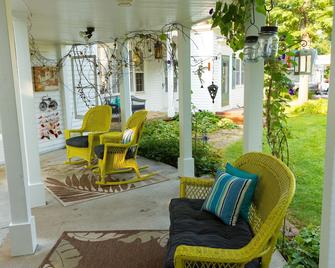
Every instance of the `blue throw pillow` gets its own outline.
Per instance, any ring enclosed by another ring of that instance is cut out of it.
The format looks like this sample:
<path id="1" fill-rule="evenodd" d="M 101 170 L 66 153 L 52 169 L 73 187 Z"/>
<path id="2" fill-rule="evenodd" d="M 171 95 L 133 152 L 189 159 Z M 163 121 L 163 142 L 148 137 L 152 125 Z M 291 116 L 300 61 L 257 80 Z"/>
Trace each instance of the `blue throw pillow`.
<path id="1" fill-rule="evenodd" d="M 210 193 L 203 204 L 202 209 L 212 213 L 221 219 L 225 224 L 235 226 L 238 218 L 241 206 L 245 197 L 245 195 L 251 183 L 251 179 L 246 179 L 233 176 L 229 174 L 225 174 L 216 180 Z"/>
<path id="2" fill-rule="evenodd" d="M 227 163 L 226 166 L 226 172 L 234 176 L 240 177 L 245 179 L 249 179 L 252 181 L 250 186 L 248 189 L 241 207 L 240 214 L 243 219 L 248 222 L 248 217 L 249 211 L 253 198 L 254 193 L 257 185 L 258 177 L 256 174 L 253 174 L 239 169 L 233 166 L 229 163 Z"/>
<path id="3" fill-rule="evenodd" d="M 216 170 L 215 177 L 215 181 L 221 177 L 222 176 L 226 174 L 226 173 L 225 169 L 220 168 Z"/>

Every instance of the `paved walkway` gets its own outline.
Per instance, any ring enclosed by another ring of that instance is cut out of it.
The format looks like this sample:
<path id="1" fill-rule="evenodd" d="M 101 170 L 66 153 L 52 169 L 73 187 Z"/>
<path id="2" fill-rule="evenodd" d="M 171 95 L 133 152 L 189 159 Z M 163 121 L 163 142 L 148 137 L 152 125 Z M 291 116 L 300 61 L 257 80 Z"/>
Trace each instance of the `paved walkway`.
<path id="1" fill-rule="evenodd" d="M 44 207 L 32 209 L 32 212 L 36 219 L 38 241 L 39 245 L 35 255 L 19 257 L 14 258 L 10 256 L 10 243 L 6 236 L 8 232 L 9 217 L 7 184 L 4 175 L 4 170 L 0 168 L 0 267 L 27 268 L 37 268 L 63 231 L 98 230 L 163 229 L 169 229 L 169 223 L 168 206 L 171 198 L 178 197 L 179 187 L 179 181 L 177 177 L 177 169 L 161 163 L 148 160 L 144 160 L 150 165 L 158 165 L 162 172 L 169 174 L 170 180 L 165 182 L 160 183 L 79 204 L 67 207 L 64 207 L 46 191 L 47 205 Z M 45 170 L 52 165 L 56 163 L 61 163 L 65 158 L 65 150 L 59 150 L 54 152 L 42 155 L 41 160 L 42 169 Z M 281 257 L 276 253 L 273 259 L 272 268 L 276 268 L 283 267 L 283 262 Z M 47 176 L 46 172 L 43 172 L 43 176 Z"/>

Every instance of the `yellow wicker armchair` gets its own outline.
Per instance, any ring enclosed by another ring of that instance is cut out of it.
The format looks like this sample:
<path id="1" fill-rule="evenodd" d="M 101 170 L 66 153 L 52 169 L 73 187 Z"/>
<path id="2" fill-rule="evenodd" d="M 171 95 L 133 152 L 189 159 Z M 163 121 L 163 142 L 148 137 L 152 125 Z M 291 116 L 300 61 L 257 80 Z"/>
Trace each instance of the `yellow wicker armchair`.
<path id="1" fill-rule="evenodd" d="M 116 185 L 133 183 L 139 181 L 144 180 L 158 173 L 156 172 L 151 173 L 143 176 L 140 174 L 140 170 L 147 167 L 139 167 L 136 160 L 139 143 L 146 118 L 148 112 L 145 110 L 141 110 L 134 113 L 128 120 L 126 129 L 132 129 L 134 133 L 130 142 L 126 144 L 121 144 L 123 133 L 113 132 L 105 134 L 100 137 L 100 145 L 95 148 L 95 151 L 99 159 L 96 172 L 100 173 L 100 179 L 96 184 L 105 185 Z M 106 175 L 111 174 L 131 172 L 131 171 L 135 171 L 136 177 L 132 179 L 123 181 L 106 181 Z"/>
<path id="2" fill-rule="evenodd" d="M 88 161 L 88 167 L 91 167 L 91 161 L 95 158 L 94 153 L 94 147 L 99 144 L 99 139 L 100 135 L 109 131 L 111 123 L 112 115 L 112 111 L 110 106 L 106 105 L 102 105 L 100 106 L 96 106 L 88 110 L 83 119 L 82 127 L 79 129 L 66 129 L 64 132 L 66 141 L 67 159 L 66 164 L 80 164 Z M 75 161 L 71 160 L 75 157 L 81 158 L 83 160 Z"/>
<path id="3" fill-rule="evenodd" d="M 245 267 L 246 264 L 255 259 L 261 258 L 261 267 L 265 268 L 269 266 L 278 236 L 286 213 L 295 191 L 295 180 L 294 176 L 287 166 L 275 157 L 261 153 L 249 153 L 244 155 L 236 161 L 235 166 L 241 169 L 259 175 L 259 181 L 255 193 L 253 203 L 249 212 L 249 222 L 253 231 L 254 236 L 248 245 L 240 249 L 225 249 L 201 247 L 181 245 L 177 247 L 174 257 L 175 268 L 187 267 L 189 268 L 226 267 L 232 268 L 239 267 Z M 214 179 L 181 178 L 180 189 L 180 197 L 195 199 L 204 199 L 209 193 L 214 182 Z"/>

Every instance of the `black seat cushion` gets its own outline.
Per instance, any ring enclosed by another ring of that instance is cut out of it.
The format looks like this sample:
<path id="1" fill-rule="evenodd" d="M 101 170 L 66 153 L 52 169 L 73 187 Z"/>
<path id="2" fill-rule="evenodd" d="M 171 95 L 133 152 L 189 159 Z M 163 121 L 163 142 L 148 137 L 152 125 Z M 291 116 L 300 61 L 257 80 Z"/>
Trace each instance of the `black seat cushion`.
<path id="1" fill-rule="evenodd" d="M 73 137 L 66 140 L 66 144 L 69 146 L 80 148 L 88 148 L 88 136 L 75 136 L 77 137 Z"/>
<path id="2" fill-rule="evenodd" d="M 165 265 L 166 268 L 174 268 L 174 262 L 173 264 L 175 250 L 179 245 L 202 246 L 214 248 L 234 249 L 238 249 L 243 247 L 249 243 L 253 236 L 251 229 L 248 223 L 240 218 L 235 226 L 226 225 L 217 217 L 205 211 L 200 211 L 204 200 L 185 199 L 179 198 L 177 199 L 172 199 L 170 203 L 170 219 L 171 223 L 170 228 L 170 236 L 167 248 L 168 248 Z M 259 261 L 255 260 L 245 266 L 249 268 L 259 267 Z"/>
<path id="3" fill-rule="evenodd" d="M 96 155 L 99 159 L 103 159 L 104 153 L 104 145 L 102 144 L 95 146 L 94 151 Z M 136 146 L 132 146 L 128 149 L 125 159 L 127 159 L 134 158 L 136 150 Z"/>
<path id="4" fill-rule="evenodd" d="M 94 147 L 94 151 L 96 155 L 99 159 L 103 159 L 104 151 L 104 144 L 99 144 L 101 145 L 98 145 Z"/>

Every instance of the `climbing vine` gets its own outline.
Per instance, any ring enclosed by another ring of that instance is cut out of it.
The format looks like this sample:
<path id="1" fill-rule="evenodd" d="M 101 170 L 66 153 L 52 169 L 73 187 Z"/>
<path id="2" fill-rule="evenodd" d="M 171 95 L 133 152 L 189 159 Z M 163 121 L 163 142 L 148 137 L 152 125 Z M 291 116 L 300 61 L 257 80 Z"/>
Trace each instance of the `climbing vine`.
<path id="1" fill-rule="evenodd" d="M 209 13 L 212 17 L 212 28 L 219 27 L 222 35 L 226 38 L 226 43 L 235 51 L 241 50 L 244 46 L 245 32 L 245 27 L 247 22 L 251 20 L 252 14 L 252 9 L 254 0 L 234 0 L 229 3 L 224 3 L 221 1 L 217 1 L 216 4 L 215 9 L 211 9 Z M 255 7 L 258 12 L 265 14 L 264 4 L 264 0 L 255 0 Z"/>
<path id="2" fill-rule="evenodd" d="M 266 121 L 266 139 L 272 154 L 273 155 L 280 159 L 288 165 L 289 163 L 289 147 L 288 143 L 289 131 L 287 121 L 286 107 L 288 106 L 288 102 L 291 98 L 287 90 L 292 86 L 292 82 L 288 77 L 289 72 L 288 67 L 288 63 L 278 58 L 267 62 L 265 65 L 265 91 L 264 114 Z"/>
<path id="3" fill-rule="evenodd" d="M 288 143 L 289 131 L 287 123 L 287 116 L 285 112 L 290 97 L 292 82 L 289 78 L 290 68 L 294 66 L 293 57 L 294 53 L 289 52 L 295 44 L 300 45 L 300 41 L 296 42 L 291 36 L 281 36 L 281 42 L 280 46 L 279 57 L 265 61 L 265 86 L 264 90 L 265 94 L 264 109 L 266 132 L 266 138 L 272 154 L 289 165 L 289 147 Z M 222 35 L 226 36 L 226 43 L 236 52 L 243 49 L 245 37 L 245 27 L 248 22 L 252 22 L 252 9 L 254 4 L 257 11 L 263 14 L 267 13 L 264 6 L 266 1 L 262 0 L 235 0 L 230 3 L 223 3 L 220 1 L 216 2 L 216 8 L 209 11 L 212 16 L 212 28 L 219 27 Z M 271 24 L 271 18 L 267 19 Z"/>
<path id="4" fill-rule="evenodd" d="M 151 59 L 165 62 L 169 67 L 173 69 L 175 77 L 178 77 L 177 46 L 174 39 L 174 33 L 179 32 L 184 38 L 189 40 L 194 43 L 187 31 L 191 30 L 184 25 L 176 23 L 166 24 L 159 30 L 144 30 L 131 32 L 121 36 L 114 37 L 112 41 L 107 43 L 99 40 L 95 41 L 90 39 L 93 32 L 81 43 L 77 43 L 67 46 L 67 51 L 60 59 L 56 60 L 43 56 L 31 32 L 31 18 L 29 18 L 29 36 L 31 60 L 34 66 L 54 66 L 58 72 L 63 68 L 67 61 L 71 60 L 77 81 L 73 87 L 69 87 L 83 102 L 88 108 L 95 105 L 98 98 L 101 103 L 109 103 L 111 97 L 117 90 L 125 67 L 134 69 L 142 65 L 144 60 Z M 127 55 L 124 51 L 127 45 L 130 53 Z M 63 80 L 61 81 L 64 88 L 67 87 Z M 79 32 L 82 34 L 87 35 L 87 32 Z M 91 79 L 96 75 L 98 79 Z"/>

